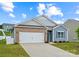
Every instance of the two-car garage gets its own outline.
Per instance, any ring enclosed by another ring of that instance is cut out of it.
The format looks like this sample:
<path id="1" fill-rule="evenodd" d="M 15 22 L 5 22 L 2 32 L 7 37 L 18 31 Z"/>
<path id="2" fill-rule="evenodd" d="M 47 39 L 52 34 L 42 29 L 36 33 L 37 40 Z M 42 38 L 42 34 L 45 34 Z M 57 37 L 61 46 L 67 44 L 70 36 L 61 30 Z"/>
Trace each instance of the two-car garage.
<path id="1" fill-rule="evenodd" d="M 19 27 L 15 27 L 15 34 L 16 38 L 15 36 L 15 42 L 18 43 L 36 43 L 45 42 L 46 40 L 46 36 L 45 38 L 46 35 L 45 30 L 42 26 L 42 28 L 31 28 L 25 27 L 21 26 L 23 27 L 19 26 L 21 27 L 17 26 Z"/>
<path id="2" fill-rule="evenodd" d="M 19 42 L 22 43 L 35 43 L 44 42 L 44 33 L 40 33 L 36 32 L 37 33 L 31 32 L 19 32 Z"/>

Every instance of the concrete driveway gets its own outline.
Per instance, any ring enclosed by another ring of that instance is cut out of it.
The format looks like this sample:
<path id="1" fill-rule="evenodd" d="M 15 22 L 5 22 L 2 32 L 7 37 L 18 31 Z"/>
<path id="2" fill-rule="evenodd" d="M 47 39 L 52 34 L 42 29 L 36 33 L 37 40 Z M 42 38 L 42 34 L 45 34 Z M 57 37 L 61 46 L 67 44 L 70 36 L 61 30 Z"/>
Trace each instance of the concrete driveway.
<path id="1" fill-rule="evenodd" d="M 33 57 L 74 57 L 74 55 L 70 53 L 58 48 L 45 43 L 34 43 L 32 44 L 21 44 L 21 45 L 25 50 L 26 51 L 27 51 L 30 56 Z"/>

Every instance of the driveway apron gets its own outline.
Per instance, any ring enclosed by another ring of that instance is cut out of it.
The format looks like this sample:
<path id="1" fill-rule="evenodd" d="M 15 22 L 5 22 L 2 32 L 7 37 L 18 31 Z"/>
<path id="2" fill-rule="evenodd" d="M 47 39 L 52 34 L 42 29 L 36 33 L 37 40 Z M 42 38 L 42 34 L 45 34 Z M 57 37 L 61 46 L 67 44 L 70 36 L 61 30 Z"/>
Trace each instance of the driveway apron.
<path id="1" fill-rule="evenodd" d="M 21 45 L 25 50 L 26 51 L 27 51 L 30 56 L 33 57 L 74 57 L 75 55 L 63 50 L 49 44 L 43 43 L 31 43 L 29 44 L 21 44 Z"/>

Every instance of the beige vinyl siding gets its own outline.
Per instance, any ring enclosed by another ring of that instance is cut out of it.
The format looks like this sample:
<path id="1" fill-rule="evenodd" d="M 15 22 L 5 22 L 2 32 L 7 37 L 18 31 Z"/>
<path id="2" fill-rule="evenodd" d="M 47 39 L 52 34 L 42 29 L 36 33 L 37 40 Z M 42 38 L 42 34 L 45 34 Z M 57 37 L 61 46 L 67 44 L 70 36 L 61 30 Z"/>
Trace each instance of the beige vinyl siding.
<path id="1" fill-rule="evenodd" d="M 77 38 L 76 34 L 76 30 L 79 26 L 79 22 L 75 20 L 68 20 L 68 21 L 64 23 L 65 27 L 67 27 L 68 31 L 68 40 L 71 41 L 78 41 Z"/>

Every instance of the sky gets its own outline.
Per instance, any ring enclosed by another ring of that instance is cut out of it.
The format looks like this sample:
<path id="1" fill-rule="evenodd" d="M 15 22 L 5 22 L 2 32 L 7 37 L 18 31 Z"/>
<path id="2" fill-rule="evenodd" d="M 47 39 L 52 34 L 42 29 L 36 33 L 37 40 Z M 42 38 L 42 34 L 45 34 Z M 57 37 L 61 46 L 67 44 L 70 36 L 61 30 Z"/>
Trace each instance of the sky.
<path id="1" fill-rule="evenodd" d="M 61 24 L 68 20 L 69 19 L 74 19 L 79 21 L 79 2 L 0 2 L 0 24 L 5 23 L 17 24 L 23 22 L 24 21 L 31 20 L 33 18 L 37 17 L 41 15 L 45 15 L 50 19 L 59 24 Z"/>

